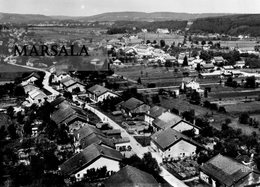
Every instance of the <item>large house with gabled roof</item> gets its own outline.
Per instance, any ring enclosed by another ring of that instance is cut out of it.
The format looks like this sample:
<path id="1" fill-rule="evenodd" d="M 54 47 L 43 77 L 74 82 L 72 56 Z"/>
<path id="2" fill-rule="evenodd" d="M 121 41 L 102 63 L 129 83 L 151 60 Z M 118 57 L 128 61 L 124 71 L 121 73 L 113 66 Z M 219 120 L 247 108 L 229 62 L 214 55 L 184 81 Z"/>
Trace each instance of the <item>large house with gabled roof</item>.
<path id="1" fill-rule="evenodd" d="M 95 102 L 101 102 L 106 99 L 110 97 L 118 97 L 118 95 L 110 90 L 102 86 L 98 85 L 95 85 L 91 87 L 88 90 L 88 92 L 90 99 L 94 101 Z"/>
<path id="2" fill-rule="evenodd" d="M 88 170 L 93 169 L 99 169 L 103 167 L 106 167 L 107 171 L 109 171 L 116 172 L 120 170 L 120 166 L 119 165 L 122 160 L 123 157 L 121 153 L 114 149 L 108 148 L 104 146 L 101 146 L 97 144 L 91 144 L 82 151 L 79 153 L 73 156 L 69 159 L 59 166 L 59 171 L 66 177 L 64 178 L 69 178 L 74 177 L 78 181 L 82 180 L 83 179 L 85 174 L 87 174 Z"/>
<path id="3" fill-rule="evenodd" d="M 195 155 L 198 148 L 203 148 L 203 146 L 198 143 L 190 138 L 175 130 L 171 128 L 165 129 L 167 130 L 157 132 L 151 136 L 151 146 L 154 150 L 158 152 L 162 158 L 170 158 L 177 159 Z"/>
<path id="4" fill-rule="evenodd" d="M 205 163 L 201 165 L 200 170 L 200 176 L 199 176 L 202 181 L 213 187 L 221 187 L 219 186 L 232 187 L 259 186 L 260 182 L 260 175 L 259 171 L 255 171 L 251 168 L 241 163 L 236 160 L 220 154 L 218 154 Z"/>

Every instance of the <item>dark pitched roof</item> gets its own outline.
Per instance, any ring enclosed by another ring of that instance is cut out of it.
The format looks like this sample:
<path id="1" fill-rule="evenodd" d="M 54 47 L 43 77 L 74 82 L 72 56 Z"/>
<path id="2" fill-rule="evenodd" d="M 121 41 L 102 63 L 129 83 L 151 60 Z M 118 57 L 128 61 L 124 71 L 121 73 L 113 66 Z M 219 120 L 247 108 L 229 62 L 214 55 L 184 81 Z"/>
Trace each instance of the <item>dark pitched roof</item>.
<path id="1" fill-rule="evenodd" d="M 86 117 L 86 113 L 80 108 L 75 106 L 73 106 L 68 103 L 64 103 L 59 109 L 55 111 L 51 114 L 51 118 L 56 124 L 60 124 L 64 122 L 66 120 L 66 124 L 67 123 L 71 122 L 65 119 L 69 119 L 73 120 L 75 116 L 71 118 L 70 117 L 74 115 L 79 116 L 82 118 L 84 118 Z"/>
<path id="2" fill-rule="evenodd" d="M 101 134 L 103 134 L 100 130 L 95 127 L 89 125 L 85 125 L 85 126 L 74 132 L 74 136 L 79 140 L 80 140 L 94 133 L 97 134 L 103 135 Z"/>
<path id="3" fill-rule="evenodd" d="M 54 107 L 58 105 L 64 101 L 65 101 L 65 98 L 63 96 L 59 96 L 61 97 L 58 97 L 53 101 L 51 103 L 52 106 Z"/>
<path id="4" fill-rule="evenodd" d="M 80 144 L 83 149 L 94 143 L 100 145 L 105 145 L 112 148 L 115 148 L 115 146 L 112 139 L 110 139 L 102 135 L 94 133 L 91 134 L 85 137 L 80 140 Z"/>
<path id="5" fill-rule="evenodd" d="M 130 186 L 133 187 L 137 186 L 140 187 L 158 187 L 159 185 L 158 183 L 153 176 L 149 174 L 134 167 L 127 165 L 118 172 L 110 177 L 104 182 L 106 187 L 130 187 Z"/>
<path id="6" fill-rule="evenodd" d="M 144 102 L 132 97 L 132 98 L 129 99 L 121 104 L 122 107 L 129 110 L 132 110 L 138 107 L 143 104 L 144 104 Z"/>
<path id="7" fill-rule="evenodd" d="M 183 119 L 179 116 L 170 112 L 165 112 L 163 113 L 157 118 L 153 121 L 153 125 L 160 129 L 164 129 L 163 130 L 171 127 Z"/>
<path id="8" fill-rule="evenodd" d="M 218 154 L 218 155 L 212 158 L 207 162 L 200 167 L 202 171 L 219 181 L 227 186 L 231 186 L 238 182 L 238 181 L 246 176 L 253 171 L 248 167 L 231 158 Z"/>
<path id="9" fill-rule="evenodd" d="M 183 140 L 192 144 L 196 146 L 203 147 L 198 143 L 188 137 L 177 131 L 173 129 L 169 128 L 163 131 L 160 131 L 156 133 L 151 136 L 152 141 L 162 150 L 167 150 L 167 149 L 175 144 L 181 140 Z"/>
<path id="10" fill-rule="evenodd" d="M 152 116 L 150 117 L 157 118 L 158 117 L 163 113 L 167 111 L 168 110 L 164 108 L 159 106 L 155 106 L 153 107 L 148 111 L 147 115 Z"/>
<path id="11" fill-rule="evenodd" d="M 36 77 L 34 78 L 40 79 L 40 77 L 38 73 L 32 72 L 34 73 L 32 73 L 28 76 L 24 78 L 23 79 L 23 80 L 27 80 L 31 78 L 32 77 Z"/>
<path id="12" fill-rule="evenodd" d="M 105 157 L 111 159 L 119 161 L 121 161 L 123 157 L 120 152 L 116 151 L 116 150 L 101 146 L 96 144 L 92 144 L 84 149 L 83 151 L 75 155 L 69 159 L 59 166 L 60 169 L 63 174 L 68 176 L 74 174 L 83 169 L 87 167 L 101 157 Z"/>
<path id="13" fill-rule="evenodd" d="M 103 94 L 108 91 L 110 90 L 102 86 L 98 85 L 95 85 L 91 87 L 88 89 L 89 92 L 98 96 L 102 95 Z"/>

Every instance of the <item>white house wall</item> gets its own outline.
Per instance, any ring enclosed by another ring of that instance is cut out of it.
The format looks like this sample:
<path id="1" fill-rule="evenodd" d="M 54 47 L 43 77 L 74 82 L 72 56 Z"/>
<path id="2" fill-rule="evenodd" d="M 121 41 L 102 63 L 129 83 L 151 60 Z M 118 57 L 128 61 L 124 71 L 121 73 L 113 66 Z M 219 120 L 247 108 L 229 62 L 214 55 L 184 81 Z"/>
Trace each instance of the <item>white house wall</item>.
<path id="1" fill-rule="evenodd" d="M 110 92 L 107 92 L 101 95 L 97 98 L 97 102 L 102 102 L 103 100 L 108 98 L 109 97 L 119 97 L 117 95 Z"/>
<path id="2" fill-rule="evenodd" d="M 71 86 L 66 89 L 70 92 L 74 91 L 72 90 L 78 87 L 79 88 L 81 92 L 85 91 L 85 86 L 80 84 L 75 84 Z"/>
<path id="3" fill-rule="evenodd" d="M 181 122 L 175 126 L 171 128 L 177 131 L 181 132 L 193 129 L 195 130 L 195 133 L 196 135 L 199 134 L 199 129 L 197 128 L 193 128 L 195 127 L 187 123 L 182 121 L 183 122 Z"/>
<path id="4" fill-rule="evenodd" d="M 75 176 L 77 180 L 81 180 L 84 176 L 85 173 L 86 175 L 87 170 L 94 168 L 96 169 L 101 168 L 105 166 L 106 166 L 107 170 L 108 171 L 112 171 L 116 172 L 120 170 L 119 163 L 119 162 L 114 160 L 103 157 L 100 158 L 90 165 L 82 170 L 76 173 Z"/>
<path id="5" fill-rule="evenodd" d="M 196 152 L 196 146 L 185 141 L 182 140 L 180 141 L 165 151 L 164 152 L 164 157 L 170 157 L 174 158 L 181 157 L 191 156 L 195 154 Z"/>
<path id="6" fill-rule="evenodd" d="M 152 125 L 152 123 L 154 120 L 155 119 L 147 115 L 145 115 L 145 122 L 146 122 L 151 125 Z"/>

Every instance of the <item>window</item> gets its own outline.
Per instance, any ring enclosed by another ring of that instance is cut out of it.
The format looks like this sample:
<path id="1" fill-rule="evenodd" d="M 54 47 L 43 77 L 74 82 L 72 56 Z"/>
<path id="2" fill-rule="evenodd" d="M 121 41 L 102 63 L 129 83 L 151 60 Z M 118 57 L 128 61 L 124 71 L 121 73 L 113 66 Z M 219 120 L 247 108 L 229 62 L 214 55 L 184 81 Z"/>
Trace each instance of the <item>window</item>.
<path id="1" fill-rule="evenodd" d="M 77 174 L 77 177 L 80 177 L 80 174 Z"/>

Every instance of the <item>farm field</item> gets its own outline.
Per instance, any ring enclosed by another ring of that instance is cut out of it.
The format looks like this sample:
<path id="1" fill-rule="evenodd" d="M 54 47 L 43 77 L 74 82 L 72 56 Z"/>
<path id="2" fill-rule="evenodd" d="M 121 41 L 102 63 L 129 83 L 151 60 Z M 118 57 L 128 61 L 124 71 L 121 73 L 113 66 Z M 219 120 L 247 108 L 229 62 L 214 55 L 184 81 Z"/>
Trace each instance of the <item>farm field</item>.
<path id="1" fill-rule="evenodd" d="M 257 44 L 256 41 L 255 41 L 240 40 L 236 41 L 217 41 L 213 43 L 217 43 L 220 42 L 220 45 L 224 47 L 227 46 L 225 47 L 229 47 L 233 48 L 237 47 L 241 49 L 243 49 L 254 50 L 254 46 Z"/>
<path id="2" fill-rule="evenodd" d="M 140 76 L 143 85 L 144 84 L 145 85 L 149 83 L 155 83 L 157 87 L 162 86 L 178 86 L 182 83 L 183 79 L 185 79 L 188 77 L 184 77 L 182 72 L 185 71 L 181 68 L 179 68 L 178 72 L 175 72 L 174 69 L 167 70 L 165 67 L 157 67 L 157 68 L 142 66 L 131 66 L 133 67 L 129 67 L 119 68 L 115 69 L 115 73 L 136 81 Z M 190 72 L 190 76 L 187 78 L 191 79 L 195 79 L 200 83 L 215 83 L 217 79 L 198 79 L 197 76 L 197 72 L 193 71 L 195 72 Z"/>
<path id="3" fill-rule="evenodd" d="M 100 41 L 105 35 L 102 37 L 101 38 L 100 34 L 95 34 L 101 31 L 104 32 L 106 32 L 106 30 L 97 28 L 95 29 L 91 28 L 87 28 L 67 27 L 30 27 L 28 30 L 28 31 L 36 33 L 35 34 L 31 36 L 35 38 L 40 38 L 48 40 L 53 39 L 66 39 L 70 40 L 75 39 L 80 39 L 84 38 L 88 39 L 92 39 L 92 41 Z"/>
<path id="4" fill-rule="evenodd" d="M 228 105 L 225 106 L 226 111 L 231 114 L 235 115 L 239 115 L 241 113 L 246 112 L 250 113 L 255 114 L 255 113 L 260 114 L 260 102 L 258 101 L 253 101 L 255 102 L 242 103 L 242 102 L 234 104 Z"/>
<path id="5" fill-rule="evenodd" d="M 0 81 L 12 81 L 17 77 L 21 77 L 23 73 L 29 72 L 33 72 L 34 70 L 29 69 L 21 67 L 11 65 L 7 64 L 0 64 Z"/>
<path id="6" fill-rule="evenodd" d="M 149 33 L 139 33 L 138 36 L 143 39 L 152 41 L 157 40 L 157 42 L 161 40 L 165 40 L 166 44 L 170 45 L 174 42 L 176 43 L 174 44 L 182 43 L 184 39 L 184 36 L 179 35 L 175 34 L 165 34 Z"/>
<path id="7" fill-rule="evenodd" d="M 9 73 L 16 72 L 29 72 L 33 71 L 33 70 L 25 68 L 12 65 L 8 64 L 0 64 L 0 73 L 4 73 L 11 72 Z"/>

